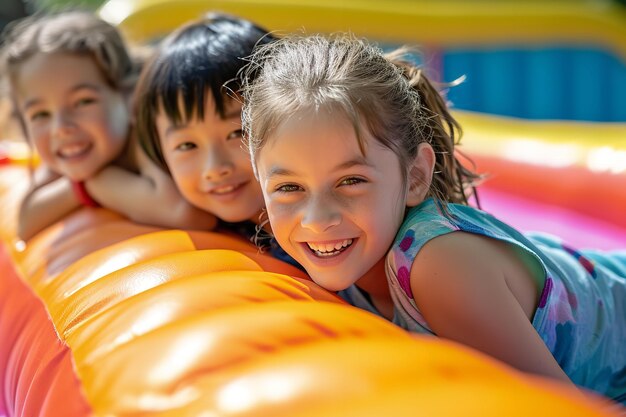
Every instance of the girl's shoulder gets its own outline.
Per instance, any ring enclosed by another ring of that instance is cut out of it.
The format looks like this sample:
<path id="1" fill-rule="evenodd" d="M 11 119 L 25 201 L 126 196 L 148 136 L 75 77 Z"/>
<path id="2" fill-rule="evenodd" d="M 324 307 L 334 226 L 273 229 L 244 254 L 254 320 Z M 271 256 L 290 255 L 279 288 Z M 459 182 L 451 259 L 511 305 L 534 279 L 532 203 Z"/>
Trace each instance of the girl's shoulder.
<path id="1" fill-rule="evenodd" d="M 470 207 L 468 213 L 464 214 L 464 206 L 460 206 L 455 204 L 447 204 L 445 207 L 440 203 L 430 198 L 418 205 L 409 209 L 401 226 L 396 237 L 396 243 L 402 247 L 406 246 L 410 243 L 413 246 L 421 246 L 433 238 L 452 232 L 462 230 L 463 224 L 469 224 L 468 215 L 474 209 Z"/>
<path id="2" fill-rule="evenodd" d="M 514 243 L 521 243 L 526 244 L 527 240 L 522 233 L 513 227 L 501 221 L 492 215 L 480 209 L 471 206 L 451 203 L 445 205 L 430 198 L 408 210 L 396 239 L 401 241 L 407 234 L 425 242 L 435 237 L 455 231 L 462 231 L 485 236 Z"/>
<path id="3" fill-rule="evenodd" d="M 486 212 L 474 207 L 464 205 L 448 203 L 445 207 L 432 199 L 428 199 L 408 211 L 391 248 L 390 256 L 395 259 L 395 264 L 405 266 L 409 270 L 411 265 L 418 253 L 426 244 L 435 238 L 455 232 L 466 232 L 450 236 L 451 240 L 460 239 L 468 240 L 467 235 L 475 235 L 484 237 L 509 244 L 525 257 L 529 256 L 545 270 L 544 264 L 545 260 L 540 251 L 533 242 L 516 229 L 498 219 Z"/>

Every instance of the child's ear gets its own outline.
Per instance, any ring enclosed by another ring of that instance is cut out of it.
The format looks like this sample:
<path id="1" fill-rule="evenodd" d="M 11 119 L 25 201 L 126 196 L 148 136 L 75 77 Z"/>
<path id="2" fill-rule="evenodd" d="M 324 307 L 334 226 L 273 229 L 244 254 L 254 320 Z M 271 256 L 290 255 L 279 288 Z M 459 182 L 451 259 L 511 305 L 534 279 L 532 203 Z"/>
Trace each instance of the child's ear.
<path id="1" fill-rule="evenodd" d="M 406 207 L 414 207 L 421 203 L 426 197 L 430 188 L 436 159 L 433 149 L 430 144 L 424 142 L 419 145 L 417 153 L 409 169 L 408 176 L 408 186 L 406 202 Z"/>

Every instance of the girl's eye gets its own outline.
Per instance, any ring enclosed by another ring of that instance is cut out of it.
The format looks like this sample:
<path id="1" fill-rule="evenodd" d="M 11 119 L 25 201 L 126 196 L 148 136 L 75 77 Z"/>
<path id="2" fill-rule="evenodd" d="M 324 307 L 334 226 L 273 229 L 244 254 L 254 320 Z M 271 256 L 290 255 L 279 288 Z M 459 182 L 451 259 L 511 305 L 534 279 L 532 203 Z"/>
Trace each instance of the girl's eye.
<path id="1" fill-rule="evenodd" d="M 276 188 L 277 193 L 278 192 L 285 193 L 290 193 L 298 191 L 301 191 L 302 189 L 301 187 L 295 184 L 284 184 Z"/>
<path id="2" fill-rule="evenodd" d="M 231 132 L 227 135 L 226 139 L 229 140 L 237 139 L 241 139 L 242 137 L 243 132 L 242 129 L 238 129 L 236 130 Z"/>
<path id="3" fill-rule="evenodd" d="M 339 185 L 344 186 L 342 185 L 350 186 L 355 185 L 366 182 L 364 179 L 356 177 L 349 177 L 342 180 Z"/>
<path id="4" fill-rule="evenodd" d="M 30 115 L 30 118 L 28 118 L 32 121 L 36 121 L 44 119 L 50 116 L 50 113 L 47 111 L 38 111 Z"/>
<path id="5" fill-rule="evenodd" d="M 180 144 L 174 149 L 181 151 L 187 151 L 193 149 L 197 147 L 194 143 L 190 142 L 185 142 Z"/>
<path id="6" fill-rule="evenodd" d="M 81 107 L 89 105 L 96 102 L 96 99 L 91 97 L 87 97 L 79 99 L 75 103 L 75 107 Z"/>

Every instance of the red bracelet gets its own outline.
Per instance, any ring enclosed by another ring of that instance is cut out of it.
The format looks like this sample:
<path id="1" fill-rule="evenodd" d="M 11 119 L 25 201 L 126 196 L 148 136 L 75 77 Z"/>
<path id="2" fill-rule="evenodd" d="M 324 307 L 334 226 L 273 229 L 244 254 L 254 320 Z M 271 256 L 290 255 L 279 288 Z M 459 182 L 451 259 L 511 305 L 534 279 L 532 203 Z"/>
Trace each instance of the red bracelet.
<path id="1" fill-rule="evenodd" d="M 100 207 L 100 204 L 91 197 L 88 193 L 86 189 L 84 181 L 71 181 L 72 188 L 80 203 L 85 206 L 90 207 Z"/>

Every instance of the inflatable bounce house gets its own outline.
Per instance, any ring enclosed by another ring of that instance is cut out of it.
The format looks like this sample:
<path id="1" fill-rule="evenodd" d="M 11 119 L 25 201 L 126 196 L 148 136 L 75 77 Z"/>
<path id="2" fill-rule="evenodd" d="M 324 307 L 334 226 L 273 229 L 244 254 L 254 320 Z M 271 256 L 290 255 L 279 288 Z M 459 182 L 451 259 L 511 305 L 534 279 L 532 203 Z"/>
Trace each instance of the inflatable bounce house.
<path id="1" fill-rule="evenodd" d="M 603 400 L 541 378 L 528 376 L 472 350 L 444 341 L 410 335 L 378 317 L 354 308 L 310 281 L 300 270 L 258 252 L 254 245 L 234 236 L 198 231 L 164 230 L 136 224 L 102 208 L 82 208 L 23 243 L 16 238 L 16 219 L 19 202 L 29 186 L 28 159 L 22 144 L 4 140 L 0 153 L 0 416 L 381 416 L 526 416 L 538 414 L 573 416 L 618 416 L 621 410 Z M 272 29 L 288 31 L 304 28 L 309 32 L 351 31 L 383 42 L 423 44 L 445 64 L 446 48 L 481 47 L 505 40 L 515 45 L 583 41 L 605 46 L 620 58 L 626 57 L 626 19 L 622 10 L 587 10 L 581 2 L 506 3 L 506 7 L 480 2 L 451 2 L 289 1 L 111 0 L 99 11 L 103 17 L 119 25 L 131 40 L 138 42 L 157 38 L 178 25 L 209 10 L 217 9 L 246 17 Z M 491 173 L 482 205 L 525 231 L 536 228 L 573 238 L 577 244 L 609 249 L 626 246 L 626 128 L 625 119 L 592 123 L 577 121 L 548 122 L 458 110 L 457 115 L 465 130 L 464 147 L 482 171 Z M 624 98 L 626 78 L 619 87 Z"/>

